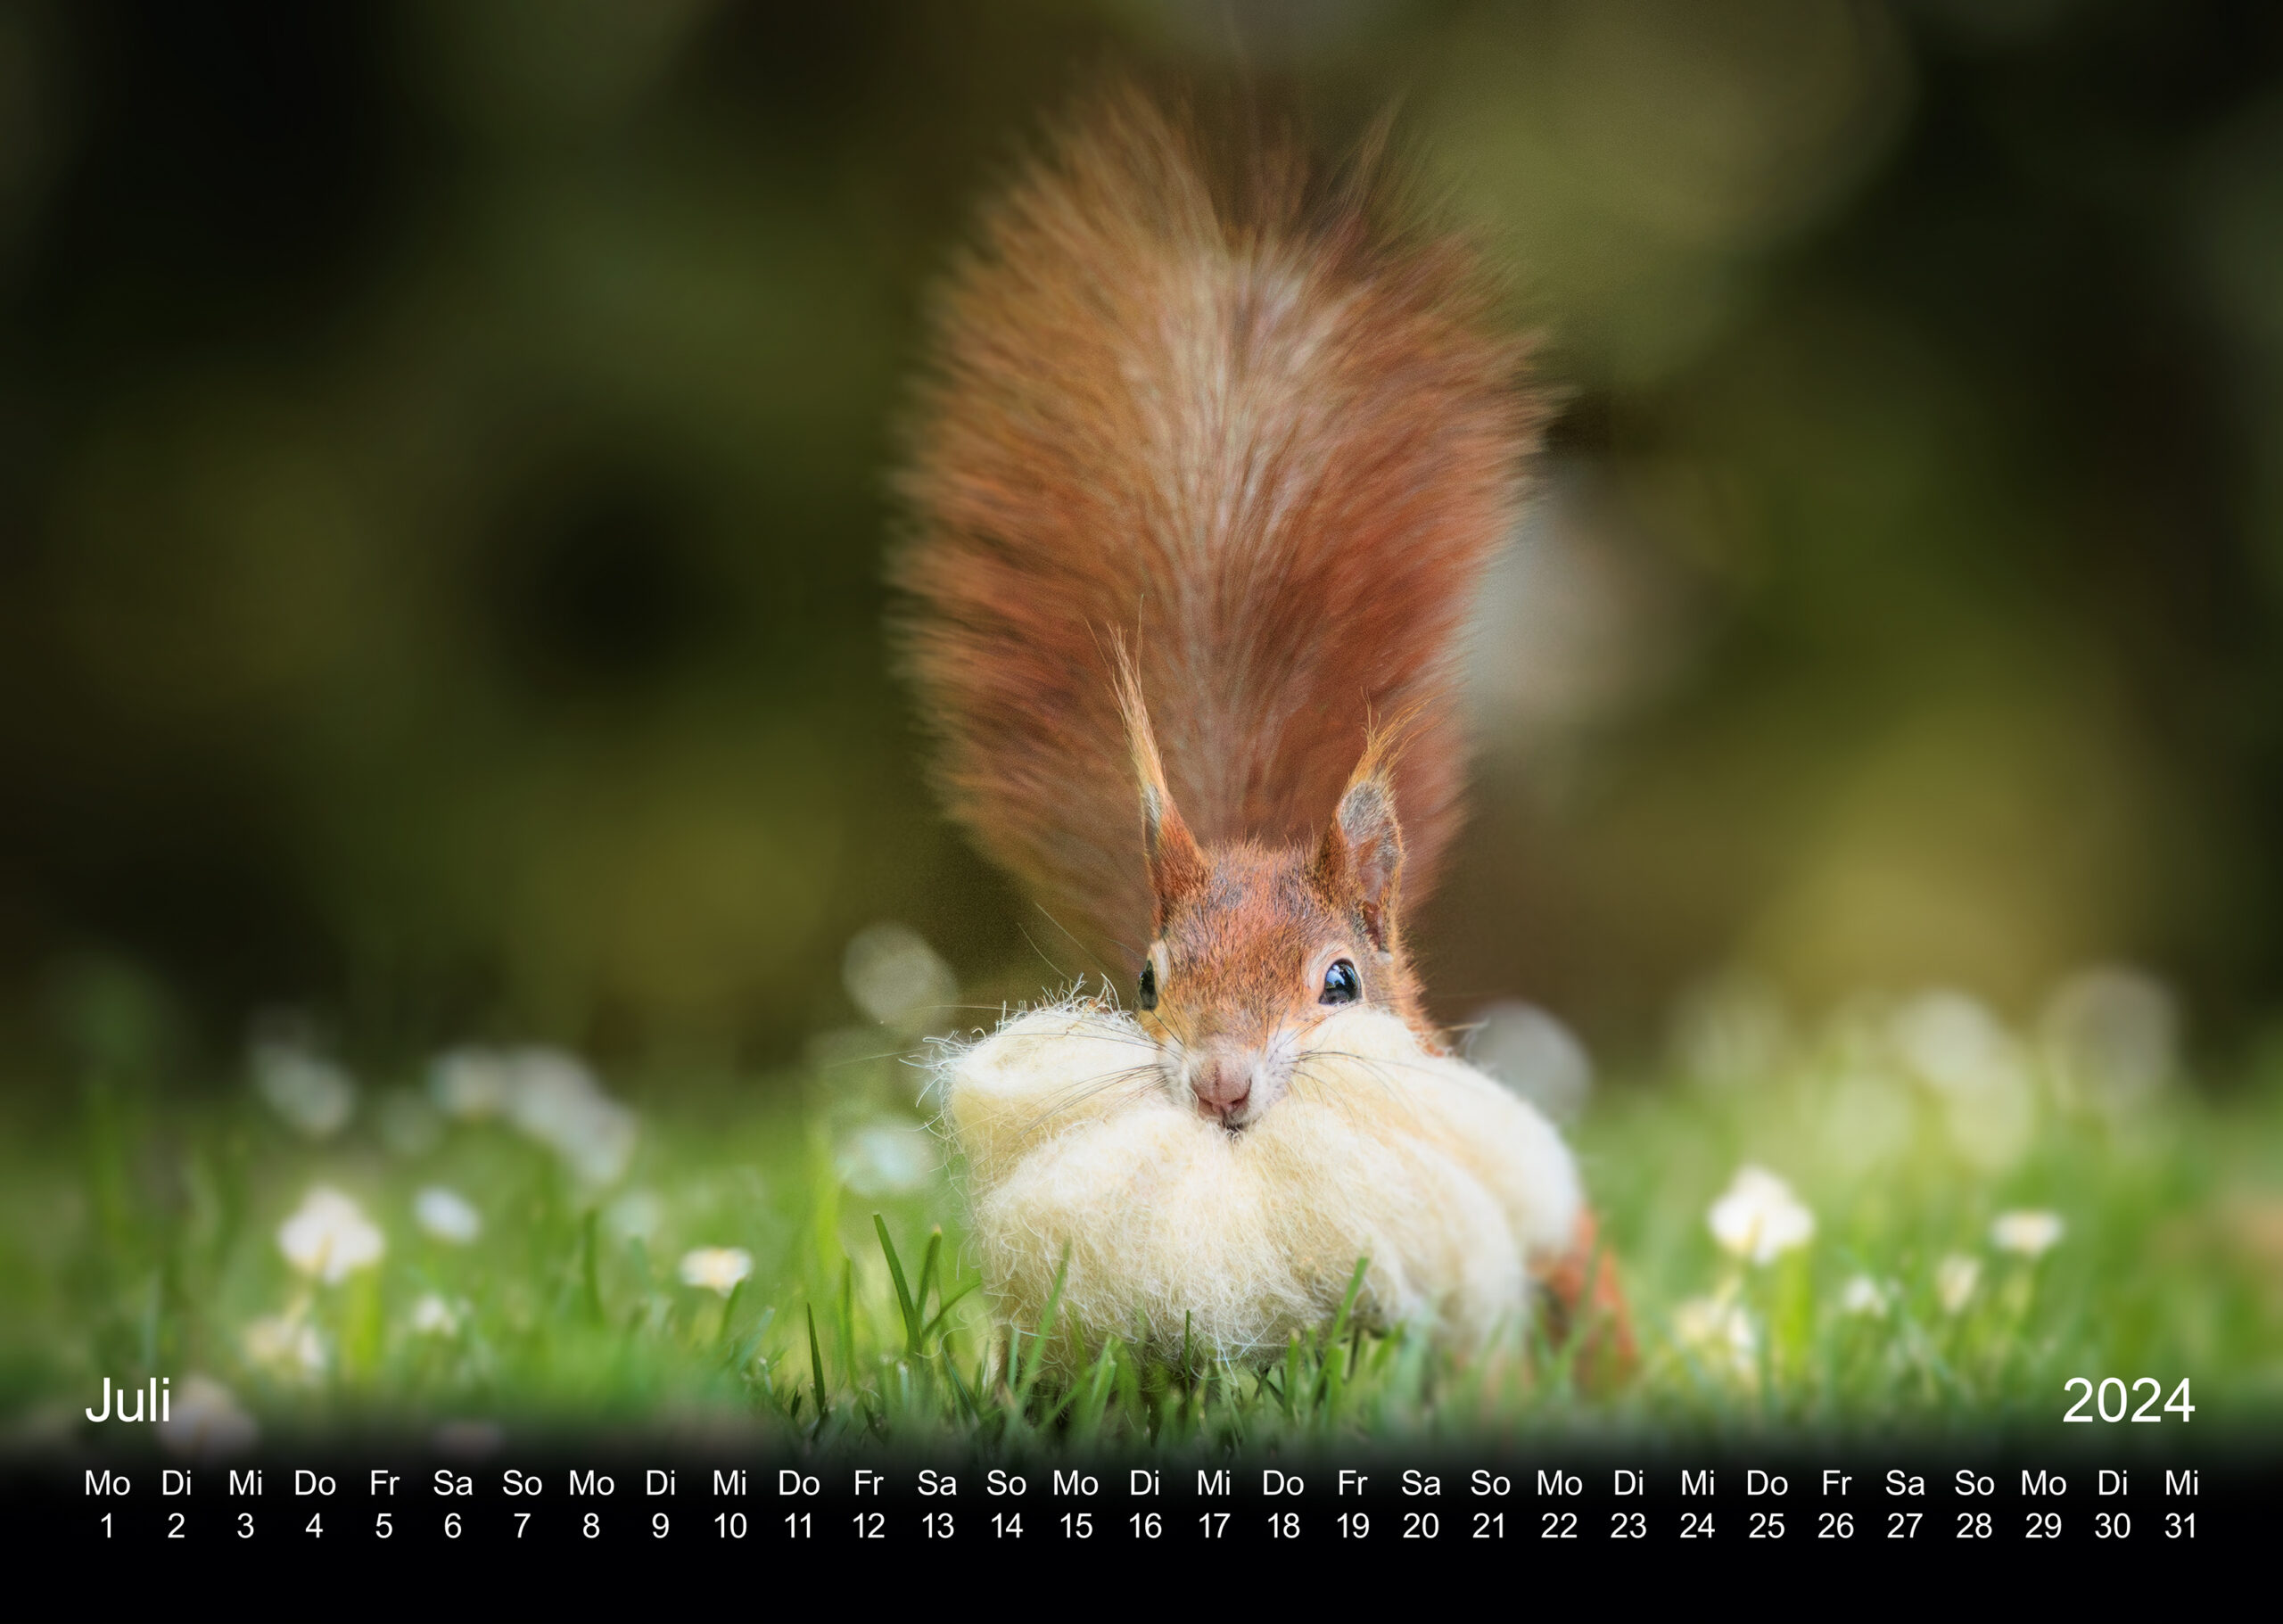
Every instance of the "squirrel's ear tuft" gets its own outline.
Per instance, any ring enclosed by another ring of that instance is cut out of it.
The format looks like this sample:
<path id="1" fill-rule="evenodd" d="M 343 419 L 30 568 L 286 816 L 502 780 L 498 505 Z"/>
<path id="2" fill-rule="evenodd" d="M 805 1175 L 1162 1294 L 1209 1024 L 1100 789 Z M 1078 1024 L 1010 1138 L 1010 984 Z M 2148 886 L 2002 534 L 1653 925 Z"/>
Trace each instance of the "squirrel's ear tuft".
<path id="1" fill-rule="evenodd" d="M 1152 890 L 1152 935 L 1162 933 L 1172 905 L 1204 889 L 1209 876 L 1204 854 L 1184 823 L 1168 789 L 1141 687 L 1139 671 L 1120 637 L 1112 636 L 1117 696 L 1127 734 L 1140 793 L 1145 849 Z"/>
<path id="2" fill-rule="evenodd" d="M 1319 845 L 1314 864 L 1317 883 L 1336 897 L 1344 892 L 1358 905 L 1375 949 L 1390 952 L 1404 856 L 1403 840 L 1396 812 L 1392 776 L 1393 759 L 1401 729 L 1374 730 Z"/>

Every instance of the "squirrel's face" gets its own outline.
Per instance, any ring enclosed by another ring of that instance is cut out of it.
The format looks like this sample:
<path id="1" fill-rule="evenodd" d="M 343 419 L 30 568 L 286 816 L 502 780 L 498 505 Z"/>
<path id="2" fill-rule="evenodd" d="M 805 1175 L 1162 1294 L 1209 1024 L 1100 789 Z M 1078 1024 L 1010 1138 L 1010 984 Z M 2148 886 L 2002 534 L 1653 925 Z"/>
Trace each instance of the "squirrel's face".
<path id="1" fill-rule="evenodd" d="M 1236 1132 L 1273 1108 L 1307 1062 L 1315 1027 L 1336 1010 L 1357 1003 L 1380 1004 L 1415 1020 L 1415 993 L 1389 917 L 1381 911 L 1376 930 L 1362 891 L 1341 869 L 1301 848 L 1273 851 L 1250 842 L 1197 853 L 1200 869 L 1158 907 L 1159 930 L 1136 980 L 1138 1018 L 1158 1044 L 1159 1075 L 1175 1099 Z"/>
<path id="2" fill-rule="evenodd" d="M 1135 985 L 1141 1021 L 1158 1048 L 1158 1072 L 1175 1100 L 1238 1132 L 1274 1107 L 1306 1061 L 1312 1028 L 1335 1010 L 1358 1002 L 1385 1005 L 1432 1043 L 1397 930 L 1397 907 L 1404 855 L 1391 774 L 1393 732 L 1372 732 L 1331 819 L 1314 845 L 1273 850 L 1249 839 L 1206 848 L 1191 834 L 1173 801 L 1142 697 L 1138 669 L 1117 643 L 1118 695 L 1137 775 L 1152 905 L 1151 943 Z"/>

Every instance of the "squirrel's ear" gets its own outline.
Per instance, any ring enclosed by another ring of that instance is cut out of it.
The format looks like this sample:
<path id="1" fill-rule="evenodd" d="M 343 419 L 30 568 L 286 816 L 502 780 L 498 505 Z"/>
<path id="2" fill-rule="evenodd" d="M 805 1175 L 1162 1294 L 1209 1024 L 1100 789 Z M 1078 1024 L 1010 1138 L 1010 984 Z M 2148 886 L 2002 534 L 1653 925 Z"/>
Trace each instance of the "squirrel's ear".
<path id="1" fill-rule="evenodd" d="M 1339 802 L 1334 819 L 1325 830 L 1314 861 L 1317 882 L 1333 897 L 1344 895 L 1356 902 L 1375 949 L 1389 952 L 1404 855 L 1391 778 L 1390 735 L 1374 732 Z"/>
<path id="2" fill-rule="evenodd" d="M 1139 787 L 1146 854 L 1152 887 L 1152 934 L 1162 934 L 1171 905 L 1203 889 L 1209 877 L 1205 857 L 1171 798 L 1142 692 L 1138 670 L 1119 639 L 1114 641 L 1118 702 L 1125 726 Z"/>

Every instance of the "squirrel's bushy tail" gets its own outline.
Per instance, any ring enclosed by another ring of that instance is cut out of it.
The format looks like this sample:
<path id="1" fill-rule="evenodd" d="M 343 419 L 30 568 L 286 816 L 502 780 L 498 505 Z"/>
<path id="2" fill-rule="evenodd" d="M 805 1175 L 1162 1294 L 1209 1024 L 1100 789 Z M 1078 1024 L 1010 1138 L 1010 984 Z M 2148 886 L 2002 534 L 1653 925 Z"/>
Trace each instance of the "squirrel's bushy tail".
<path id="1" fill-rule="evenodd" d="M 1419 895 L 1457 821 L 1463 747 L 1450 690 L 1453 644 L 1484 565 L 1512 527 L 1522 466 L 1543 413 L 1521 383 L 1521 346 L 1495 321 L 1495 290 L 1463 243 L 1405 214 L 1364 162 L 1327 175 L 1281 143 L 1258 146 L 1224 173 L 1208 162 L 1190 125 L 1125 90 L 1093 103 L 982 217 L 979 236 L 941 288 L 900 488 L 914 523 L 892 575 L 909 598 L 902 648 L 939 748 L 935 772 L 952 816 L 1059 921 L 1113 960 L 1138 964 L 1150 916 L 1137 797 L 1111 673 L 1113 633 L 1134 651 L 1174 803 L 1200 841 L 1305 839 L 1329 818 L 1375 717 L 1411 716 L 1396 779 L 1408 898 Z"/>

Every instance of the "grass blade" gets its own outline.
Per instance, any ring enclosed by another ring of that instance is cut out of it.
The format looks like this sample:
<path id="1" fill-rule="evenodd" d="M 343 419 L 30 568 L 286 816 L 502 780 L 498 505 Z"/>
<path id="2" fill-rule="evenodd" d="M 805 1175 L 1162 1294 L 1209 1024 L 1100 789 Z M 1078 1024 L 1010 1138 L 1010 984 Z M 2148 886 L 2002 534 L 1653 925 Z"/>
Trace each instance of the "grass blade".
<path id="1" fill-rule="evenodd" d="M 1117 1373 L 1116 1351 L 1118 1345 L 1115 1338 L 1105 1340 L 1103 1348 L 1073 1391 L 1077 1399 L 1072 1410 L 1071 1438 L 1076 1443 L 1091 1443 L 1098 1434 Z"/>
<path id="2" fill-rule="evenodd" d="M 944 1326 L 946 1319 L 952 1307 L 979 1287 L 982 1282 L 978 1279 L 968 1282 L 949 1296 L 942 1298 L 937 1313 L 922 1327 L 921 1337 L 923 1342 Z"/>
<path id="3" fill-rule="evenodd" d="M 1328 1421 L 1336 1420 L 1351 1360 L 1342 1357 L 1342 1344 L 1348 1338 L 1355 1307 L 1359 1298 L 1369 1266 L 1369 1257 L 1359 1257 L 1348 1287 L 1331 1328 L 1323 1341 L 1322 1367 L 1316 1397 Z"/>
<path id="4" fill-rule="evenodd" d="M 949 1349 L 945 1348 L 940 1356 L 944 1368 L 961 1412 L 970 1424 L 979 1424 L 981 1421 L 980 1406 L 958 1371 L 956 1362 Z"/>
<path id="5" fill-rule="evenodd" d="M 1143 1345 L 1137 1341 L 1121 1345 L 1116 1368 L 1116 1396 L 1120 1408 L 1134 1426 L 1147 1433 L 1155 1433 L 1149 1410 L 1145 1403 L 1142 1375 Z"/>
<path id="6" fill-rule="evenodd" d="M 754 1323 L 736 1343 L 725 1359 L 726 1368 L 743 1375 L 753 1368 L 762 1343 L 773 1322 L 776 1311 L 774 1306 L 765 1306 L 758 1315 Z"/>
<path id="7" fill-rule="evenodd" d="M 920 1336 L 920 1304 L 915 1302 L 900 1260 L 882 1216 L 876 1211 L 872 1216 L 877 1234 L 887 1263 L 906 1333 L 907 1356 L 917 1356 Z M 931 1244 L 928 1266 L 933 1267 L 935 1247 Z M 922 1299 L 924 1303 L 925 1279 L 923 1275 Z"/>
<path id="8" fill-rule="evenodd" d="M 845 1359 L 848 1368 L 853 1391 L 861 1393 L 857 1376 L 861 1367 L 857 1350 L 853 1300 L 853 1258 L 844 1255 L 843 1277 L 839 1306 L 840 1327 Z"/>
<path id="9" fill-rule="evenodd" d="M 808 1344 L 811 1357 L 815 1405 L 818 1412 L 820 1426 L 829 1413 L 820 1348 L 816 1329 L 812 1304 L 806 1308 Z"/>
<path id="10" fill-rule="evenodd" d="M 930 1290 L 935 1282 L 942 1255 L 944 1237 L 941 1228 L 937 1225 L 931 1232 L 914 1298 L 916 1307 L 919 1314 L 924 1316 Z M 923 1340 L 927 1330 L 923 1323 L 921 1333 Z"/>
<path id="11" fill-rule="evenodd" d="M 1066 1247 L 1036 1333 L 1031 1356 L 1026 1360 L 1022 1357 L 1018 1342 L 1019 1332 L 1010 1328 L 1010 1356 L 1017 1370 L 1011 1394 L 1017 1414 L 1020 1414 L 1044 1359 L 1066 1282 L 1068 1259 Z"/>

